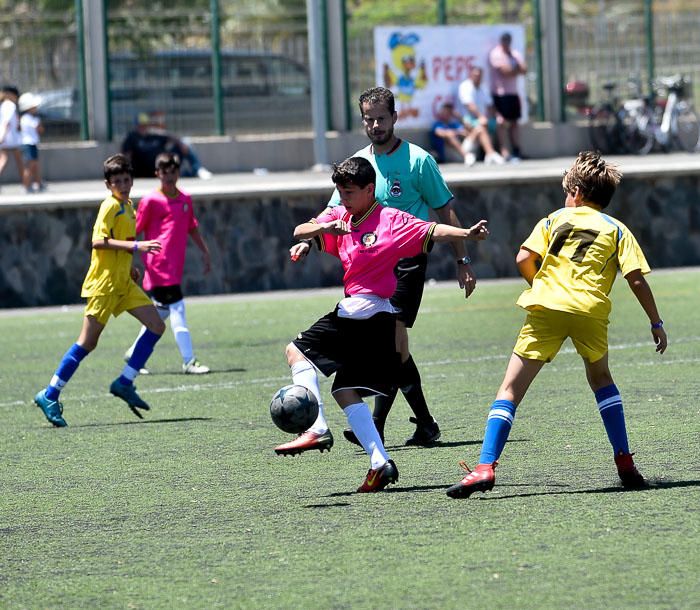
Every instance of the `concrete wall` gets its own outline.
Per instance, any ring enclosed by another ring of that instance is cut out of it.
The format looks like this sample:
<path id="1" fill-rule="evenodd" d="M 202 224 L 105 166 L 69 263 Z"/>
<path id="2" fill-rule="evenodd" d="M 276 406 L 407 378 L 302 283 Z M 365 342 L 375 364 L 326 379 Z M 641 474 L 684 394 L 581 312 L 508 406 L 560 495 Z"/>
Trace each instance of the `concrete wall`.
<path id="1" fill-rule="evenodd" d="M 197 138 L 192 141 L 204 165 L 214 173 L 246 172 L 258 168 L 265 168 L 270 171 L 306 170 L 314 165 L 313 138 L 310 134 L 276 134 L 265 137 L 253 136 Z M 40 144 L 40 159 L 44 180 L 53 181 L 93 179 L 102 174 L 102 160 L 118 151 L 120 142 L 90 142 L 50 143 Z M 522 150 L 530 158 L 548 158 L 571 155 L 590 146 L 586 126 L 573 124 L 531 123 L 522 126 Z M 368 144 L 363 132 L 328 132 L 327 143 L 330 160 L 337 161 L 344 159 L 360 148 Z M 428 147 L 428 131 L 399 131 L 400 135 L 417 144 Z M 11 159 L 0 179 L 1 184 L 20 182 L 14 163 Z"/>
<path id="2" fill-rule="evenodd" d="M 201 278 L 198 250 L 189 248 L 184 285 L 185 295 L 209 294 L 338 285 L 342 282 L 339 261 L 316 251 L 302 264 L 291 264 L 287 254 L 293 227 L 321 210 L 329 196 L 329 177 L 306 174 L 284 180 L 271 176 L 257 186 L 243 184 L 195 193 L 202 232 L 211 248 L 214 269 L 210 275 Z M 74 303 L 80 301 L 79 290 L 90 259 L 90 237 L 99 198 L 90 192 L 80 200 L 56 201 L 32 199 L 30 205 L 18 202 L 0 207 L 0 307 L 11 307 Z M 445 175 L 456 196 L 457 210 L 464 224 L 488 218 L 492 234 L 487 242 L 467 245 L 480 278 L 515 276 L 514 254 L 537 220 L 562 205 L 561 166 L 552 162 L 540 168 L 532 162 L 507 171 L 474 173 L 460 167 L 446 168 Z M 700 265 L 700 175 L 697 162 L 686 156 L 672 167 L 649 166 L 637 171 L 628 171 L 608 212 L 626 224 L 635 233 L 653 267 Z M 442 280 L 454 278 L 454 260 L 448 245 L 438 244 L 430 258 L 429 277 Z"/>

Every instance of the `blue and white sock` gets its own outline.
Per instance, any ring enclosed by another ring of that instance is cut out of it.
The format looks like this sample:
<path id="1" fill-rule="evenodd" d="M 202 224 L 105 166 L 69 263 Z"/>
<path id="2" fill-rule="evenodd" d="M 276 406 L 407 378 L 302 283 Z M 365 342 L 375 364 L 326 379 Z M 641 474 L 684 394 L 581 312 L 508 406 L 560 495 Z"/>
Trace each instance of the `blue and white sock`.
<path id="1" fill-rule="evenodd" d="M 90 352 L 75 342 L 64 355 L 55 373 L 45 391 L 46 397 L 50 400 L 57 400 L 61 391 L 76 371 L 80 363 Z"/>
<path id="2" fill-rule="evenodd" d="M 621 452 L 625 454 L 629 453 L 629 447 L 622 401 L 618 389 L 615 384 L 611 384 L 594 392 L 599 411 L 615 455 Z"/>
<path id="3" fill-rule="evenodd" d="M 295 363 L 291 366 L 292 380 L 294 384 L 303 386 L 313 393 L 317 400 L 319 408 L 318 416 L 312 425 L 309 430 L 317 434 L 323 434 L 327 432 L 329 428 L 325 417 L 318 379 L 318 375 L 313 365 L 308 360 L 304 360 Z"/>
<path id="4" fill-rule="evenodd" d="M 492 404 L 488 415 L 487 422 L 479 463 L 488 464 L 494 463 L 500 456 L 507 440 L 511 429 L 517 407 L 514 403 L 508 400 L 495 400 Z"/>
<path id="5" fill-rule="evenodd" d="M 155 305 L 160 317 L 163 321 L 167 320 L 170 314 L 169 306 L 165 305 L 161 305 L 154 301 L 154 305 Z M 147 330 L 146 326 L 142 326 L 139 334 L 125 354 L 129 359 L 133 353 L 133 352 L 138 341 L 141 337 Z"/>
<path id="6" fill-rule="evenodd" d="M 369 407 L 366 403 L 361 402 L 346 406 L 343 410 L 347 418 L 348 423 L 365 451 L 370 456 L 371 468 L 374 470 L 378 469 L 388 462 L 389 457 L 384 447 L 371 415 Z"/>
<path id="7" fill-rule="evenodd" d="M 124 385 L 132 385 L 134 380 L 139 373 L 140 369 L 144 367 L 154 348 L 161 336 L 147 329 L 138 338 L 128 362 L 124 368 L 119 378 L 120 383 Z"/>

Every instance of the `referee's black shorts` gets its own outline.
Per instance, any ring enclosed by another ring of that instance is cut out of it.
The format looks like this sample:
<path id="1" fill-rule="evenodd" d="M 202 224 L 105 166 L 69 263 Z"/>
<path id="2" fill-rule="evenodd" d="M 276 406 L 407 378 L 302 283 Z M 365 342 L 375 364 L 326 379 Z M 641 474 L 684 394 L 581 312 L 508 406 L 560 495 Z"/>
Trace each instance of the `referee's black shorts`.
<path id="1" fill-rule="evenodd" d="M 414 257 L 401 259 L 395 267 L 394 272 L 397 278 L 397 287 L 390 300 L 392 305 L 399 310 L 397 317 L 408 328 L 412 327 L 416 319 L 422 298 L 428 259 L 427 254 L 420 254 Z"/>
<path id="2" fill-rule="evenodd" d="M 394 314 L 382 312 L 364 320 L 357 320 L 339 317 L 337 308 L 322 317 L 308 329 L 300 333 L 293 342 L 303 355 L 327 377 L 336 373 L 332 388 L 332 392 L 344 389 L 355 389 L 363 397 L 379 394 L 388 395 L 396 386 L 396 380 L 400 357 L 396 351 L 395 340 L 396 318 Z"/>

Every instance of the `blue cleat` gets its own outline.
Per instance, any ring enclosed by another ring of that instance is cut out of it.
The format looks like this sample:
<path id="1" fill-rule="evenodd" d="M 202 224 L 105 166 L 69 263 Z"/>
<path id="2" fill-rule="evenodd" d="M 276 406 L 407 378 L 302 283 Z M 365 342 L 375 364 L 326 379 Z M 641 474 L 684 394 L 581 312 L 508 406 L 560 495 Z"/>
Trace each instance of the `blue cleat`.
<path id="1" fill-rule="evenodd" d="M 42 410 L 47 420 L 55 427 L 67 427 L 67 422 L 62 418 L 63 407 L 62 403 L 48 399 L 45 394 L 45 390 L 38 392 L 34 399 L 35 404 Z"/>
<path id="2" fill-rule="evenodd" d="M 142 415 L 137 409 L 150 410 L 149 406 L 137 393 L 134 385 L 123 385 L 118 378 L 111 383 L 109 390 L 111 394 L 124 400 L 130 409 L 138 418 L 143 419 Z"/>

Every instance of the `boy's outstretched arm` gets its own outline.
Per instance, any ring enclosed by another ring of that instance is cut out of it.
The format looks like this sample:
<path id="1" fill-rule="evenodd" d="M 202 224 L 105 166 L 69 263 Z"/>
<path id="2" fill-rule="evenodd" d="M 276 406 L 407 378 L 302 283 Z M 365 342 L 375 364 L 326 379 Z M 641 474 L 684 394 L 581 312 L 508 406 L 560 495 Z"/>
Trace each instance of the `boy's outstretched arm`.
<path id="1" fill-rule="evenodd" d="M 668 342 L 666 333 L 662 325 L 662 321 L 657 309 L 651 289 L 640 270 L 635 270 L 630 272 L 625 276 L 630 288 L 647 315 L 651 324 L 651 331 L 656 347 L 656 352 L 663 353 L 666 349 Z"/>
<path id="2" fill-rule="evenodd" d="M 541 260 L 540 255 L 526 248 L 521 248 L 516 256 L 516 264 L 521 275 L 530 285 L 532 285 L 534 277 L 538 270 Z"/>
<path id="3" fill-rule="evenodd" d="M 433 241 L 446 241 L 463 240 L 467 239 L 472 240 L 484 240 L 489 234 L 487 225 L 488 221 L 481 220 L 471 227 L 466 229 L 445 224 L 436 224 L 432 236 Z"/>

